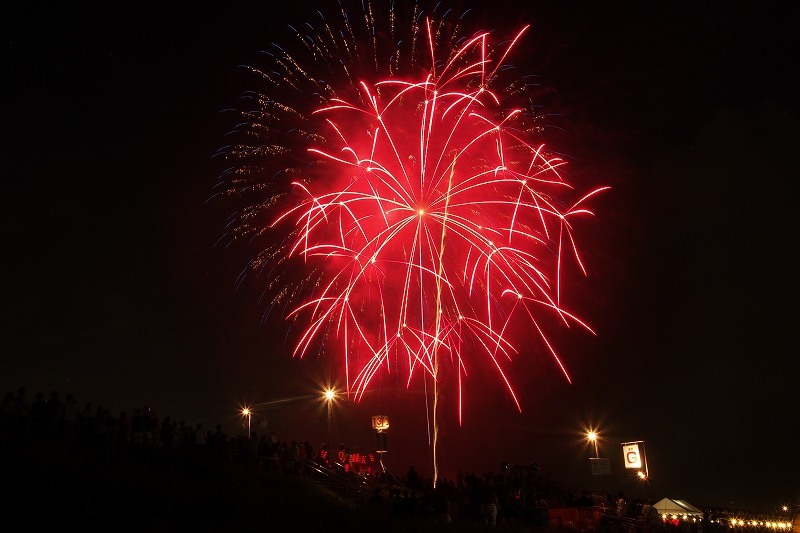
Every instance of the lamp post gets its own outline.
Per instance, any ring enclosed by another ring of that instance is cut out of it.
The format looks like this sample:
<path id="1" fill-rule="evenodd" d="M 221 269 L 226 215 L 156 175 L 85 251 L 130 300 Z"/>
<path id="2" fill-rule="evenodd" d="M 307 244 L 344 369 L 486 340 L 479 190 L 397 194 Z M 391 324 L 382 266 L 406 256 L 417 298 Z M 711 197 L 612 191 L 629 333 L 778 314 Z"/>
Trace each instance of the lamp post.
<path id="1" fill-rule="evenodd" d="M 599 434 L 596 429 L 588 428 L 586 435 L 587 440 L 594 448 L 594 457 L 589 459 L 592 466 L 592 474 L 600 477 L 600 489 L 605 494 L 605 490 L 603 476 L 610 475 L 610 467 L 608 463 L 608 459 L 601 459 L 599 456 L 599 450 L 598 446 Z"/>
<path id="2" fill-rule="evenodd" d="M 331 435 L 331 428 L 332 408 L 332 404 L 336 397 L 336 390 L 329 388 L 324 391 L 323 396 L 326 402 L 327 406 L 327 415 L 328 437 L 328 444 L 330 447 Z"/>
<path id="3" fill-rule="evenodd" d="M 587 440 L 593 444 L 595 452 L 595 458 L 599 458 L 598 449 L 598 443 L 597 445 L 598 436 L 597 432 L 593 430 L 590 430 L 587 434 Z"/>
<path id="4" fill-rule="evenodd" d="M 252 412 L 249 408 L 245 407 L 242 411 L 242 416 L 247 416 L 248 424 L 248 439 L 250 439 L 251 435 L 251 422 Z"/>

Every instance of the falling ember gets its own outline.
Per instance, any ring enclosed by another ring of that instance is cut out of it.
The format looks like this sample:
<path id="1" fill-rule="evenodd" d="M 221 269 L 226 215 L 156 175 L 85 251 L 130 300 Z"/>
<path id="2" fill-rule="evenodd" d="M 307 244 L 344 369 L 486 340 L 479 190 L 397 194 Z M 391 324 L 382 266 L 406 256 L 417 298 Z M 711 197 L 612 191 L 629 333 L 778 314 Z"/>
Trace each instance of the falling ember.
<path id="1" fill-rule="evenodd" d="M 560 287 L 563 260 L 571 256 L 583 270 L 572 224 L 592 213 L 583 205 L 605 187 L 578 194 L 563 175 L 565 161 L 544 146 L 537 116 L 530 108 L 522 81 L 507 79 L 506 61 L 529 27 L 522 28 L 510 41 L 495 43 L 489 31 L 462 38 L 460 24 L 427 16 L 418 9 L 411 15 L 411 36 L 400 40 L 393 25 L 379 38 L 373 8 L 367 5 L 359 17 L 340 11 L 333 17 L 322 17 L 316 30 L 305 28 L 292 52 L 279 47 L 272 48 L 270 70 L 256 70 L 267 84 L 266 94 L 252 94 L 241 131 L 250 141 L 223 150 L 235 164 L 224 176 L 224 192 L 250 201 L 233 223 L 229 237 L 265 243 L 249 269 L 265 273 L 272 309 L 286 309 L 285 316 L 302 329 L 294 343 L 294 356 L 302 357 L 326 345 L 338 346 L 348 391 L 359 399 L 380 373 L 401 373 L 410 388 L 416 375 L 428 375 L 436 388 L 447 371 L 458 385 L 458 414 L 468 378 L 481 379 L 492 372 L 521 410 L 509 368 L 523 339 L 514 326 L 526 324 L 569 381 L 567 370 L 543 327 L 542 318 L 556 316 L 567 326 L 590 327 L 564 307 Z"/>

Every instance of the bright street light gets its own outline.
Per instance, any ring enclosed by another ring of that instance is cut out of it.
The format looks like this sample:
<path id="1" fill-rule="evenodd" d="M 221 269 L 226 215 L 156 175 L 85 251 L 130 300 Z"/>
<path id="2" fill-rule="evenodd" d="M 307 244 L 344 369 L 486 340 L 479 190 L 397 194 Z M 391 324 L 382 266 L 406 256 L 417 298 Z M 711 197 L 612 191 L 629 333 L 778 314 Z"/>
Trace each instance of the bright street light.
<path id="1" fill-rule="evenodd" d="M 242 414 L 243 416 L 247 416 L 248 422 L 248 440 L 251 436 L 251 423 L 252 411 L 248 408 L 246 407 L 242 409 Z"/>
<path id="2" fill-rule="evenodd" d="M 332 407 L 333 402 L 337 398 L 337 394 L 335 390 L 331 388 L 326 388 L 323 392 L 323 398 L 327 405 L 327 411 L 328 433 L 328 443 L 330 446 L 331 436 L 331 429 Z"/>
<path id="3" fill-rule="evenodd" d="M 599 458 L 598 447 L 598 435 L 595 430 L 588 431 L 586 436 L 587 440 L 593 444 L 595 452 L 595 458 Z"/>

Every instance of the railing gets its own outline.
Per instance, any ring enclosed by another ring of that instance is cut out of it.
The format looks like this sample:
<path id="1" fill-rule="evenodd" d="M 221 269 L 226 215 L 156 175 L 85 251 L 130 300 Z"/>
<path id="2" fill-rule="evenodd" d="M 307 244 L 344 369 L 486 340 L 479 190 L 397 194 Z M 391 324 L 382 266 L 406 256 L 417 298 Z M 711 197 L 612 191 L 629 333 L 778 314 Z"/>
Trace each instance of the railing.
<path id="1" fill-rule="evenodd" d="M 306 467 L 308 475 L 315 480 L 341 496 L 351 500 L 356 500 L 363 503 L 373 494 L 378 486 L 374 480 L 349 472 L 329 468 L 321 464 L 306 460 Z"/>

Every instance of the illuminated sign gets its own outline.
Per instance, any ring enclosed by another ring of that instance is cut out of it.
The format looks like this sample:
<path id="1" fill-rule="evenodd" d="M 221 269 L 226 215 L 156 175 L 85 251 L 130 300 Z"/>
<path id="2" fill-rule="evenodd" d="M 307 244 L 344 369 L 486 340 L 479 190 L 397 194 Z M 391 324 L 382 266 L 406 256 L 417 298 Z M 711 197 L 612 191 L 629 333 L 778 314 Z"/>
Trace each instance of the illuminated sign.
<path id="1" fill-rule="evenodd" d="M 623 448 L 624 463 L 626 469 L 636 469 L 638 470 L 642 468 L 642 459 L 640 454 L 639 443 L 624 443 Z"/>
<path id="2" fill-rule="evenodd" d="M 372 428 L 376 430 L 381 431 L 385 430 L 389 428 L 389 420 L 388 416 L 384 415 L 373 415 L 372 418 Z"/>

